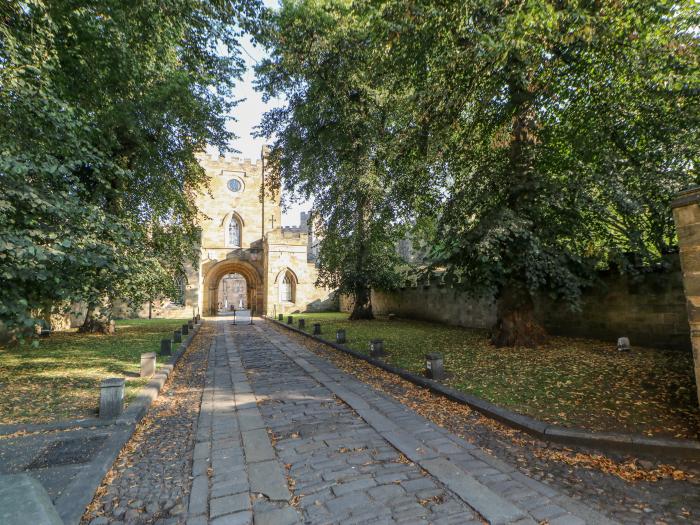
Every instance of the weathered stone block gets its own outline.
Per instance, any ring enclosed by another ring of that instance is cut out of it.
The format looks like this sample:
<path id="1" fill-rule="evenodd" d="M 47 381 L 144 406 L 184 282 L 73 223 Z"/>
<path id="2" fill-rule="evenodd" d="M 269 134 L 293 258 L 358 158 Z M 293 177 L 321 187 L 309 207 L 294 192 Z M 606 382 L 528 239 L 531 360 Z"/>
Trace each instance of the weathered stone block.
<path id="1" fill-rule="evenodd" d="M 183 324 L 181 328 L 181 331 L 182 335 L 188 335 L 189 333 L 189 328 L 188 324 Z"/>
<path id="2" fill-rule="evenodd" d="M 165 356 L 169 356 L 172 355 L 171 340 L 169 339 L 161 339 L 160 350 L 160 354 Z"/>
<path id="3" fill-rule="evenodd" d="M 181 332 L 180 330 L 175 330 L 173 333 L 173 340 L 175 343 L 179 343 L 182 341 L 182 337 Z"/>
<path id="4" fill-rule="evenodd" d="M 100 385 L 100 396 L 99 417 L 108 419 L 117 417 L 123 411 L 125 379 L 121 378 L 109 378 L 102 381 Z"/>
<path id="5" fill-rule="evenodd" d="M 379 339 L 375 339 L 370 341 L 369 345 L 370 357 L 383 357 L 386 355 L 384 349 L 384 344 L 383 340 Z"/>
<path id="6" fill-rule="evenodd" d="M 63 521 L 54 507 L 48 494 L 39 481 L 27 474 L 0 475 L 0 523 L 7 525 L 33 524 L 38 525 L 63 525 Z"/>
<path id="7" fill-rule="evenodd" d="M 150 377 L 155 374 L 156 366 L 156 352 L 150 352 L 148 353 L 141 354 L 140 365 L 140 377 Z"/>
<path id="8" fill-rule="evenodd" d="M 298 325 L 299 329 L 305 330 L 305 318 L 304 320 L 303 318 L 298 320 Z"/>
<path id="9" fill-rule="evenodd" d="M 425 354 L 426 364 L 426 375 L 430 378 L 436 380 L 441 380 L 445 378 L 445 374 L 443 362 L 443 358 L 442 354 L 436 352 Z"/>
<path id="10" fill-rule="evenodd" d="M 320 335 L 321 333 L 321 324 L 319 323 L 314 323 L 313 326 L 313 335 Z"/>
<path id="11" fill-rule="evenodd" d="M 345 344 L 346 340 L 346 331 L 343 329 L 338 329 L 336 332 L 336 343 L 341 344 Z"/>

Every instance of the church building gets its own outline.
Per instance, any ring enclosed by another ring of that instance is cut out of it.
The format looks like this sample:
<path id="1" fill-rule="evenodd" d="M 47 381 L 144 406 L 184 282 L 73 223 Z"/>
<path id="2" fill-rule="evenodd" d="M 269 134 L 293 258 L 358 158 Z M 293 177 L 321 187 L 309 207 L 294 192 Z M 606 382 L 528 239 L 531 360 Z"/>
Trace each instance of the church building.
<path id="1" fill-rule="evenodd" d="M 186 279 L 182 281 L 184 309 L 187 313 L 197 312 L 206 317 L 240 308 L 251 309 L 254 315 L 266 314 L 272 316 L 300 311 L 336 309 L 335 295 L 329 290 L 315 287 L 317 272 L 313 256 L 314 244 L 309 228 L 309 214 L 302 212 L 299 227 L 281 227 L 282 216 L 279 198 L 273 198 L 262 191 L 265 175 L 264 159 L 255 162 L 223 156 L 202 154 L 198 159 L 210 178 L 210 191 L 197 195 L 197 205 L 202 215 L 201 228 L 200 260 L 197 267 L 187 269 Z M 177 308 L 171 305 L 159 313 L 171 316 Z"/>

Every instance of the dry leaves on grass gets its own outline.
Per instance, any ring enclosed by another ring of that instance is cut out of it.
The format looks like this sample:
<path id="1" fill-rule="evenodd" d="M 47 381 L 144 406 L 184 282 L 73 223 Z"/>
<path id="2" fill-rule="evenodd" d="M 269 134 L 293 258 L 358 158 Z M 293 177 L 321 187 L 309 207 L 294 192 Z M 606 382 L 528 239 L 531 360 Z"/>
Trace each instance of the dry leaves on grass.
<path id="1" fill-rule="evenodd" d="M 644 468 L 634 459 L 618 462 L 604 455 L 578 452 L 569 449 L 559 450 L 551 448 L 519 431 L 503 425 L 474 411 L 469 407 L 438 395 L 367 363 L 331 349 L 325 345 L 308 340 L 302 336 L 291 335 L 300 343 L 319 355 L 331 361 L 340 369 L 392 397 L 434 423 L 455 433 L 465 440 L 473 441 L 464 431 L 470 427 L 482 426 L 521 447 L 530 447 L 534 455 L 541 459 L 560 462 L 573 466 L 598 470 L 618 477 L 629 482 L 642 480 L 651 482 L 663 479 L 686 480 L 692 478 L 691 474 L 670 465 L 661 464 L 653 468 Z"/>
<path id="2" fill-rule="evenodd" d="M 383 338 L 387 354 L 387 362 L 415 373 L 423 373 L 425 349 L 441 352 L 450 377 L 445 381 L 449 386 L 546 422 L 601 431 L 628 432 L 679 438 L 700 439 L 700 411 L 695 393 L 692 355 L 690 351 L 654 349 L 636 347 L 630 352 L 617 352 L 615 342 L 553 336 L 536 350 L 524 348 L 496 348 L 490 344 L 486 331 L 413 320 L 380 318 L 370 321 L 348 321 L 346 313 L 310 313 L 297 316 L 306 319 L 307 327 L 318 321 L 322 324 L 322 337 L 332 340 L 336 330 L 342 327 L 347 333 L 347 345 L 356 351 L 367 353 L 369 339 Z"/>
<path id="3" fill-rule="evenodd" d="M 0 346 L 0 424 L 39 423 L 96 416 L 99 402 L 99 382 L 108 377 L 127 377 L 125 401 L 129 403 L 147 380 L 138 377 L 140 353 L 158 350 L 161 338 L 169 336 L 183 321 L 166 319 L 142 320 L 117 321 L 117 335 L 80 334 L 75 331 L 57 332 L 42 341 L 37 349 L 26 346 Z"/>

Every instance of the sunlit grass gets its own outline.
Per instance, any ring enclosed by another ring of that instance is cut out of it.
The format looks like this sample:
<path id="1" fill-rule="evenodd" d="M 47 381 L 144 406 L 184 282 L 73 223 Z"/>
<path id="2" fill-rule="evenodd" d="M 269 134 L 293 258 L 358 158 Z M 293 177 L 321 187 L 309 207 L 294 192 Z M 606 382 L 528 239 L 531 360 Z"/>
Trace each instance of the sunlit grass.
<path id="1" fill-rule="evenodd" d="M 602 431 L 642 432 L 651 435 L 698 438 L 700 430 L 700 414 L 695 393 L 692 354 L 688 352 L 638 348 L 628 353 L 617 352 L 615 342 L 559 337 L 553 337 L 537 350 L 518 348 L 495 348 L 488 342 L 488 332 L 413 320 L 380 318 L 372 321 L 350 321 L 345 313 L 310 313 L 293 315 L 295 327 L 299 318 L 306 318 L 306 331 L 311 333 L 313 322 L 321 322 L 323 338 L 334 341 L 336 329 L 346 329 L 348 347 L 368 354 L 369 340 L 376 338 L 383 339 L 390 363 L 417 373 L 423 373 L 425 353 L 437 351 L 444 355 L 445 367 L 452 374 L 445 382 L 455 388 L 544 421 Z"/>
<path id="2" fill-rule="evenodd" d="M 127 379 L 125 395 L 127 404 L 147 381 L 138 377 L 141 353 L 159 351 L 161 338 L 169 337 L 184 321 L 173 319 L 140 319 L 117 321 L 117 333 L 113 336 L 90 334 L 80 334 L 74 330 L 67 332 L 56 332 L 48 338 L 41 340 L 38 349 L 27 346 L 0 347 L 0 424 L 39 423 L 96 416 L 99 399 L 99 382 L 106 377 L 123 377 Z"/>

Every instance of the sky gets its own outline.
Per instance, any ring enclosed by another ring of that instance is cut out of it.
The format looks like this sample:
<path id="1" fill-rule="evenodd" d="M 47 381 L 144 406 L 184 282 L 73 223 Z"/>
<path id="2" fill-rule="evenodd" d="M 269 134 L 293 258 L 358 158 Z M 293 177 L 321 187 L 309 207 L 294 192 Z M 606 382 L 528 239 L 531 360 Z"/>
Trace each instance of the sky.
<path id="1" fill-rule="evenodd" d="M 229 129 L 239 137 L 231 144 L 235 150 L 240 151 L 236 155 L 254 160 L 259 159 L 262 146 L 266 141 L 262 138 L 253 137 L 253 132 L 259 123 L 264 112 L 269 109 L 283 104 L 282 100 L 274 100 L 267 103 L 263 102 L 261 94 L 255 91 L 253 84 L 255 76 L 253 69 L 256 63 L 264 57 L 264 50 L 259 47 L 254 47 L 249 38 L 245 37 L 241 42 L 247 69 L 236 90 L 237 99 L 245 99 L 236 106 L 230 115 L 237 120 L 229 122 Z M 305 201 L 301 203 L 289 204 L 287 211 L 283 210 L 282 221 L 283 226 L 294 226 L 299 225 L 299 215 L 301 211 L 308 211 L 311 207 L 311 202 Z M 277 1 L 265 0 L 265 4 L 270 7 L 277 6 Z"/>

